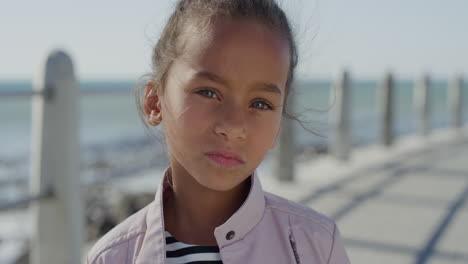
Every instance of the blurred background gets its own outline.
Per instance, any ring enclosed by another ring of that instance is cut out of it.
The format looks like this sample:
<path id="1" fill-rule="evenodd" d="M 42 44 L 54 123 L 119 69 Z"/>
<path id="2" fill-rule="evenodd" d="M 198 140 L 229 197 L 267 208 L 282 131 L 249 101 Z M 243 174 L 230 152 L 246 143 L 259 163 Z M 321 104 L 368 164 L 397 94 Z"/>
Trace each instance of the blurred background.
<path id="1" fill-rule="evenodd" d="M 455 76 L 466 76 L 468 72 L 468 37 L 466 33 L 468 2 L 460 0 L 443 1 L 429 0 L 402 1 L 282 0 L 281 4 L 291 19 L 299 46 L 300 61 L 295 86 L 296 112 L 300 112 L 307 128 L 319 134 L 313 134 L 294 122 L 292 140 L 296 178 L 286 185 L 291 186 L 304 180 L 310 183 L 299 195 L 288 197 L 310 205 L 335 219 L 340 226 L 352 263 L 468 263 L 468 206 L 466 202 L 468 178 L 468 149 L 466 127 L 468 120 L 468 85 L 462 83 L 461 133 L 450 133 L 450 90 Z M 26 204 L 6 206 L 30 194 L 32 114 L 31 97 L 27 95 L 39 78 L 42 64 L 49 51 L 56 49 L 64 50 L 71 56 L 81 95 L 79 101 L 79 175 L 82 184 L 86 226 L 84 240 L 91 243 L 132 212 L 152 199 L 162 171 L 167 165 L 164 146 L 159 139 L 147 135 L 137 113 L 133 90 L 151 70 L 152 49 L 174 5 L 174 1 L 67 1 L 46 0 L 42 1 L 11 1 L 0 4 L 0 202 L 0 263 L 28 263 L 34 220 Z M 339 73 L 346 68 L 349 75 L 349 144 L 355 158 L 334 163 L 328 160 L 336 129 L 340 129 L 331 114 L 338 105 Z M 375 150 L 380 141 L 381 131 L 380 89 L 385 72 L 392 72 L 394 80 L 392 132 L 397 141 L 412 138 L 404 146 Z M 419 142 L 414 92 L 424 73 L 429 77 L 429 124 L 437 140 Z M 385 206 L 378 205 L 375 190 L 384 191 L 388 182 L 403 177 L 413 179 L 394 185 L 395 192 L 384 199 Z M 261 167 L 267 175 L 274 170 L 275 153 L 269 153 Z M 315 180 L 314 167 L 324 170 L 326 163 L 330 171 L 343 173 L 329 178 L 322 176 Z M 267 187 L 289 196 L 285 186 L 265 180 Z M 392 227 L 391 220 L 395 215 L 405 216 Z M 415 208 L 394 209 L 403 204 L 413 204 Z M 427 166 L 437 161 L 444 163 L 436 169 Z M 357 211 L 363 200 L 376 203 L 364 205 Z M 378 162 L 372 160 L 377 156 L 383 156 Z"/>

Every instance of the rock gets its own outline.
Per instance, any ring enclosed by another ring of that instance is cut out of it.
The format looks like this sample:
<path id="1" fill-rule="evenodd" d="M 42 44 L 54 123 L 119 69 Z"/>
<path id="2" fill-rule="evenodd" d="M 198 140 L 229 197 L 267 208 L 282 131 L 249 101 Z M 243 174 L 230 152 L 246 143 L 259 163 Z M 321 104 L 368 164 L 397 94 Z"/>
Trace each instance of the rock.
<path id="1" fill-rule="evenodd" d="M 97 240 L 118 224 L 150 203 L 154 198 L 154 193 L 127 193 L 114 189 L 104 184 L 90 186 L 86 192 L 86 210 L 87 228 L 88 232 L 87 237 L 87 241 Z"/>

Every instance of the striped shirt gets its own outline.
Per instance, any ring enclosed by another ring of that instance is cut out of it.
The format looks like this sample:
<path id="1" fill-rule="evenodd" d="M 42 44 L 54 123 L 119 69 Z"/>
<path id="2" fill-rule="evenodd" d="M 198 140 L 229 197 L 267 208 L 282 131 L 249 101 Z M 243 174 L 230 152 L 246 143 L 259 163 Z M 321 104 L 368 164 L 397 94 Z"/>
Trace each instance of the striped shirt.
<path id="1" fill-rule="evenodd" d="M 167 264 L 222 264 L 221 258 L 218 246 L 202 246 L 186 244 L 178 241 L 168 232 L 166 230 L 165 234 L 166 238 L 166 256 Z"/>

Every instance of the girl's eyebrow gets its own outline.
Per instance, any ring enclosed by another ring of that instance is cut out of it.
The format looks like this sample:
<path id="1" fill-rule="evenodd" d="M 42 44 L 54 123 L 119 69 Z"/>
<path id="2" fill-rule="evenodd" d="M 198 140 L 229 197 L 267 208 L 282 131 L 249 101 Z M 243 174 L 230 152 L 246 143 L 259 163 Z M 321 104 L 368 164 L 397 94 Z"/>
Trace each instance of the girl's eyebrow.
<path id="1" fill-rule="evenodd" d="M 272 83 L 261 83 L 261 85 L 259 89 L 269 92 L 276 93 L 280 95 L 282 94 L 281 90 L 278 87 L 278 86 Z"/>
<path id="2" fill-rule="evenodd" d="M 225 86 L 228 86 L 228 81 L 227 81 L 221 77 L 213 73 L 206 71 L 200 71 L 196 73 L 194 77 L 197 78 L 206 79 L 215 82 L 219 83 Z M 262 90 L 269 92 L 276 93 L 280 95 L 282 94 L 281 90 L 279 88 L 276 84 L 270 83 L 260 83 L 260 84 L 257 89 Z"/>
<path id="3" fill-rule="evenodd" d="M 222 85 L 226 85 L 229 83 L 221 77 L 213 73 L 206 71 L 200 71 L 196 73 L 194 77 L 198 78 L 205 79 L 222 84 Z"/>

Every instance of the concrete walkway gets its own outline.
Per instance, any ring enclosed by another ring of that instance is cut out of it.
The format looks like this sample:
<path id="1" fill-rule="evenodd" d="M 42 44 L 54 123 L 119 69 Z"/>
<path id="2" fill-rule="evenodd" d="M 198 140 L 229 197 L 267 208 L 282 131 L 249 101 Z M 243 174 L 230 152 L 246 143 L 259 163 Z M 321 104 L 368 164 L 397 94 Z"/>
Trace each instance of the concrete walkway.
<path id="1" fill-rule="evenodd" d="M 411 151 L 401 151 L 386 161 L 374 163 L 374 165 L 351 170 L 345 174 L 346 169 L 341 168 L 343 174 L 326 183 L 320 184 L 312 192 L 297 194 L 295 199 L 333 218 L 339 226 L 352 263 L 362 264 L 409 263 L 421 264 L 426 263 L 434 264 L 438 263 L 445 264 L 468 263 L 468 137 L 464 136 L 454 139 L 453 135 L 443 135 L 441 139 L 427 147 L 414 147 Z M 290 197 L 300 184 L 296 184 L 274 191 Z M 317 175 L 310 164 L 308 176 Z M 280 187 L 269 184 L 269 187 L 274 189 Z M 420 146 L 424 146 L 424 142 L 420 142 Z M 375 158 L 368 153 L 370 159 Z M 308 174 L 303 170 L 301 174 Z"/>

